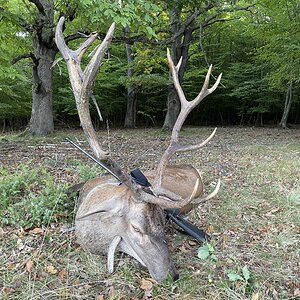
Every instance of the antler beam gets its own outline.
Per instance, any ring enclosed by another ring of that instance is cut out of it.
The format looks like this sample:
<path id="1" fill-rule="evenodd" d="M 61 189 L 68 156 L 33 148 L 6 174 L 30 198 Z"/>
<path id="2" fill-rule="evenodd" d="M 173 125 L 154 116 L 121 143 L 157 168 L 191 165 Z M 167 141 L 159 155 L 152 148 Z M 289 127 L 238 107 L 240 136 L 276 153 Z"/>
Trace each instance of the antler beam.
<path id="1" fill-rule="evenodd" d="M 89 47 L 97 39 L 97 33 L 92 33 L 87 40 L 82 43 L 77 50 L 71 50 L 66 43 L 63 36 L 62 30 L 65 18 L 61 17 L 57 25 L 55 38 L 57 46 L 66 62 L 73 92 L 75 97 L 77 109 L 82 127 L 89 144 L 97 158 L 102 161 L 119 177 L 122 182 L 130 188 L 133 192 L 137 193 L 138 187 L 131 179 L 129 175 L 121 169 L 121 168 L 115 161 L 110 158 L 109 153 L 103 150 L 100 145 L 93 126 L 89 110 L 89 98 L 92 93 L 92 89 L 95 82 L 97 72 L 104 56 L 112 39 L 115 28 L 114 22 L 110 27 L 102 43 L 95 48 L 91 59 L 83 72 L 80 65 L 83 56 Z"/>
<path id="2" fill-rule="evenodd" d="M 173 154 L 177 152 L 181 152 L 198 149 L 202 147 L 208 143 L 212 139 L 216 131 L 216 127 L 210 136 L 207 139 L 200 143 L 195 145 L 181 145 L 179 142 L 179 134 L 183 124 L 189 114 L 204 98 L 210 94 L 216 89 L 220 82 L 223 73 L 221 73 L 212 87 L 208 88 L 210 78 L 212 69 L 212 65 L 210 66 L 205 79 L 202 89 L 194 100 L 190 101 L 187 100 L 179 81 L 178 73 L 182 62 L 182 56 L 181 58 L 176 66 L 175 66 L 173 61 L 171 57 L 169 49 L 167 49 L 167 56 L 170 69 L 172 74 L 173 82 L 179 98 L 181 105 L 181 109 L 172 131 L 171 138 L 169 145 L 162 156 L 162 157 L 156 170 L 156 176 L 154 182 L 154 190 L 159 188 L 161 186 L 163 173 L 168 163 L 170 158 Z"/>

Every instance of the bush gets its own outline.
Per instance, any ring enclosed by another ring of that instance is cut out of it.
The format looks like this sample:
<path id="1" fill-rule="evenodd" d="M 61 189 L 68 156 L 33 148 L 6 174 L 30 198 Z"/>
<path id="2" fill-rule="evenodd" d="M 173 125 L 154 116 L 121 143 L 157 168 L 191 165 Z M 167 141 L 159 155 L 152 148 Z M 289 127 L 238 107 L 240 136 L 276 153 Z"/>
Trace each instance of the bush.
<path id="1" fill-rule="evenodd" d="M 66 192 L 67 188 L 65 185 L 59 185 L 55 184 L 54 179 L 50 173 L 41 168 L 30 170 L 27 165 L 23 165 L 14 173 L 10 173 L 6 168 L 0 168 L 0 188 L 1 192 L 0 199 L 0 216 L 2 225 L 13 225 L 17 227 L 30 228 L 48 224 L 60 220 L 69 221 L 73 218 L 74 202 L 68 200 Z"/>

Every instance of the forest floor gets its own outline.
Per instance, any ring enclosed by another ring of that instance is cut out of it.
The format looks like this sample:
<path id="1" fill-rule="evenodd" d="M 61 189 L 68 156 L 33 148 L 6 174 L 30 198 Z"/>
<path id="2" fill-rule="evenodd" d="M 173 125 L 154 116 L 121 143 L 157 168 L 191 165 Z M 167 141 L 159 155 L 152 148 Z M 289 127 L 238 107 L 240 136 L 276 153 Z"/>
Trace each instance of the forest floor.
<path id="1" fill-rule="evenodd" d="M 212 190 L 218 178 L 222 180 L 221 189 L 217 197 L 202 205 L 188 215 L 189 220 L 209 233 L 212 238 L 208 245 L 201 245 L 173 229 L 168 229 L 170 251 L 180 275 L 179 281 L 173 282 L 169 279 L 161 283 L 156 282 L 128 256 L 118 255 L 114 274 L 108 274 L 106 270 L 106 257 L 90 255 L 78 245 L 73 232 L 67 230 L 72 227 L 72 222 L 66 223 L 62 214 L 57 222 L 30 228 L 0 224 L 0 298 L 7 299 L 133 299 L 252 299 L 300 299 L 300 129 L 281 130 L 274 128 L 255 128 L 230 127 L 218 129 L 215 138 L 201 150 L 177 155 L 172 159 L 172 163 L 190 163 L 202 172 L 207 193 Z M 48 138 L 21 137 L 16 134 L 0 134 L 0 168 L 5 169 L 0 176 L 1 181 L 8 174 L 22 172 L 24 164 L 32 169 L 40 167 L 52 174 L 55 185 L 72 185 L 98 171 L 94 164 L 66 141 L 66 137 L 79 141 L 85 149 L 89 149 L 81 131 L 59 131 Z M 101 143 L 124 168 L 131 170 L 138 166 L 141 170 L 154 169 L 168 143 L 169 135 L 156 129 L 114 130 L 98 132 Z M 187 144 L 199 142 L 209 135 L 213 128 L 193 127 L 182 130 L 182 142 Z M 199 250 L 208 254 L 201 258 L 197 256 Z M 70 205 L 75 207 L 75 199 L 68 199 Z"/>

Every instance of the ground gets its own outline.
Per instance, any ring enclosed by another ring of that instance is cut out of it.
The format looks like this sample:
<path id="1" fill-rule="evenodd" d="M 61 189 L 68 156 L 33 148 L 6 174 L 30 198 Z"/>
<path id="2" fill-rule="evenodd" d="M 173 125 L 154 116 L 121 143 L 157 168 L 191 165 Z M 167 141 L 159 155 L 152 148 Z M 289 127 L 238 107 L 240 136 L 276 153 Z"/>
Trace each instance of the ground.
<path id="1" fill-rule="evenodd" d="M 221 190 L 216 198 L 202 205 L 186 217 L 195 224 L 208 232 L 212 238 L 208 245 L 200 245 L 190 238 L 179 233 L 174 229 L 168 229 L 170 250 L 180 274 L 180 279 L 174 283 L 170 279 L 158 284 L 129 257 L 122 255 L 118 256 L 116 271 L 111 275 L 106 272 L 105 257 L 92 256 L 77 244 L 73 232 L 69 230 L 73 223 L 65 223 L 62 215 L 58 222 L 32 228 L 1 225 L 0 230 L 0 287 L 2 299 L 211 299 L 300 299 L 300 256 L 299 252 L 300 220 L 299 214 L 300 198 L 300 129 L 282 130 L 275 128 L 218 128 L 215 138 L 209 144 L 200 150 L 177 155 L 172 159 L 172 163 L 190 163 L 201 171 L 207 192 L 212 190 L 218 178 L 222 180 Z M 64 139 L 67 137 L 79 141 L 85 149 L 89 149 L 81 131 L 62 131 L 48 138 L 31 138 L 10 134 L 0 135 L 0 166 L 12 172 L 19 172 L 21 164 L 35 168 L 40 166 L 52 174 L 56 185 L 79 183 L 80 179 L 79 173 L 88 173 L 91 169 L 97 173 L 98 168 Z M 104 149 L 108 149 L 117 161 L 128 170 L 138 167 L 143 170 L 154 169 L 169 139 L 168 133 L 153 129 L 135 130 L 114 130 L 97 132 Z M 213 128 L 185 128 L 182 133 L 182 144 L 199 142 L 207 137 Z M 72 206 L 76 199 L 70 198 L 68 203 Z"/>

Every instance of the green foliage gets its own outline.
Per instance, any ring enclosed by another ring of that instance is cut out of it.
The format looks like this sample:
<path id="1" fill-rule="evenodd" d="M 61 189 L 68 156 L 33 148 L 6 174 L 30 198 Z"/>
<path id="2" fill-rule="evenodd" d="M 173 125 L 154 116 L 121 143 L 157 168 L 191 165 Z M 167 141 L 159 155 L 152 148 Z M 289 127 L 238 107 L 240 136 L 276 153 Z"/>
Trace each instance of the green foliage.
<path id="1" fill-rule="evenodd" d="M 116 1 L 104 1 L 84 0 L 86 1 L 81 1 L 77 4 L 77 8 L 79 12 L 83 13 L 91 22 L 99 24 L 100 26 L 103 25 L 103 21 L 113 22 L 113 21 L 117 24 L 119 28 L 123 28 L 128 25 L 132 31 L 137 32 L 143 32 L 147 37 L 151 38 L 156 36 L 155 32 L 152 25 L 153 23 L 157 22 L 157 15 L 160 13 L 161 9 L 158 5 L 150 1 L 145 0 L 141 1 L 136 0 Z"/>
<path id="2" fill-rule="evenodd" d="M 283 96 L 288 82 L 293 81 L 294 102 L 292 108 L 296 121 L 299 120 L 299 93 L 300 69 L 294 66 L 300 65 L 299 29 L 299 3 L 295 0 L 273 2 L 269 0 L 258 0 L 255 6 L 234 13 L 234 8 L 249 5 L 253 1 L 233 1 L 229 2 L 213 1 L 214 6 L 209 11 L 201 13 L 192 23 L 195 28 L 193 39 L 189 47 L 189 61 L 184 78 L 183 87 L 188 99 L 192 99 L 199 93 L 207 68 L 207 63 L 212 63 L 214 67 L 212 79 L 223 71 L 222 85 L 206 100 L 191 115 L 191 123 L 251 123 L 257 115 L 265 115 L 272 119 L 277 118 L 283 107 Z M 166 47 L 170 47 L 170 11 L 176 4 L 180 14 L 180 26 L 184 24 L 190 13 L 205 6 L 205 1 L 141 1 L 133 0 L 115 1 L 73 0 L 68 2 L 54 1 L 56 13 L 65 12 L 71 6 L 76 8 L 76 17 L 72 22 L 68 22 L 64 34 L 68 35 L 78 31 L 85 32 L 97 31 L 103 33 L 113 21 L 117 23 L 115 37 L 122 37 L 124 28 L 129 25 L 131 37 L 138 37 L 142 40 L 151 40 L 151 44 L 138 42 L 133 43 L 134 54 L 133 75 L 130 79 L 127 75 L 128 66 L 124 44 L 112 43 L 109 49 L 108 59 L 104 60 L 94 88 L 94 93 L 104 118 L 116 125 L 123 124 L 126 108 L 126 87 L 133 86 L 136 92 L 139 116 L 145 119 L 164 116 L 166 110 L 167 92 L 170 81 L 166 57 Z M 20 25 L 33 22 L 37 11 L 35 5 L 28 1 L 10 0 L 1 2 L 0 47 L 2 55 L 0 59 L 0 118 L 20 116 L 29 116 L 31 109 L 31 63 L 29 59 L 20 61 L 12 66 L 10 61 L 19 54 L 33 52 L 31 35 Z M 54 69 L 54 112 L 58 120 L 68 121 L 69 115 L 73 121 L 77 113 L 73 94 L 71 90 L 65 64 L 60 62 Z M 203 27 L 201 41 L 197 24 L 208 18 L 213 25 Z M 70 42 L 70 46 L 75 48 L 83 40 Z M 96 116 L 96 111 L 92 102 L 90 106 L 92 116 Z"/>
<path id="3" fill-rule="evenodd" d="M 17 227 L 30 228 L 37 226 L 46 225 L 53 221 L 63 218 L 65 220 L 70 220 L 73 215 L 74 203 L 70 203 L 65 192 L 67 186 L 55 184 L 54 179 L 51 174 L 41 168 L 32 169 L 27 165 L 23 165 L 14 173 L 10 173 L 4 168 L 0 168 L 0 213 L 2 225 L 13 225 Z"/>
<path id="4" fill-rule="evenodd" d="M 226 270 L 226 274 L 229 280 L 229 281 L 234 282 L 239 281 L 243 281 L 246 283 L 248 283 L 250 279 L 250 275 L 251 275 L 250 271 L 247 266 L 244 266 L 241 271 L 242 272 L 239 272 L 233 269 L 230 269 Z"/>
<path id="5" fill-rule="evenodd" d="M 0 48 L 1 52 L 0 63 L 1 66 L 0 71 L 0 118 L 4 118 L 26 116 L 30 114 L 31 107 L 30 70 L 27 63 L 12 65 L 11 60 L 20 53 L 17 51 L 22 51 L 26 45 L 26 38 L 21 36 L 16 36 L 16 32 L 17 28 L 11 24 L 0 22 Z M 10 25 L 14 28 L 13 32 L 9 29 Z"/>
<path id="6" fill-rule="evenodd" d="M 218 259 L 216 255 L 214 254 L 215 250 L 212 244 L 208 243 L 206 243 L 198 249 L 198 253 L 197 254 L 198 258 L 202 259 L 203 260 L 217 261 Z"/>
<path id="7" fill-rule="evenodd" d="M 228 278 L 229 282 L 233 285 L 235 289 L 243 293 L 244 294 L 252 294 L 256 287 L 253 276 L 246 264 L 243 268 L 239 269 L 229 269 L 225 270 L 226 275 Z"/>
<path id="8" fill-rule="evenodd" d="M 75 164 L 75 171 L 77 175 L 78 173 L 79 180 L 84 182 L 90 179 L 100 176 L 104 174 L 104 171 L 97 165 L 92 165 L 94 166 L 87 165 L 79 161 L 76 161 Z"/>
<path id="9" fill-rule="evenodd" d="M 257 48 L 257 58 L 268 63 L 270 67 L 270 71 L 267 78 L 272 86 L 285 89 L 285 83 L 292 81 L 298 83 L 300 82 L 300 73 L 299 68 L 295 68 L 295 66 L 300 64 L 300 47 L 298 41 L 300 37 L 299 30 L 298 30 L 300 21 L 299 8 L 299 2 L 295 0 L 284 1 L 282 0 L 276 2 L 276 5 L 272 2 L 268 0 L 260 1 L 259 9 L 261 10 L 260 22 L 261 23 L 256 32 L 257 36 L 263 40 L 260 47 Z"/>

